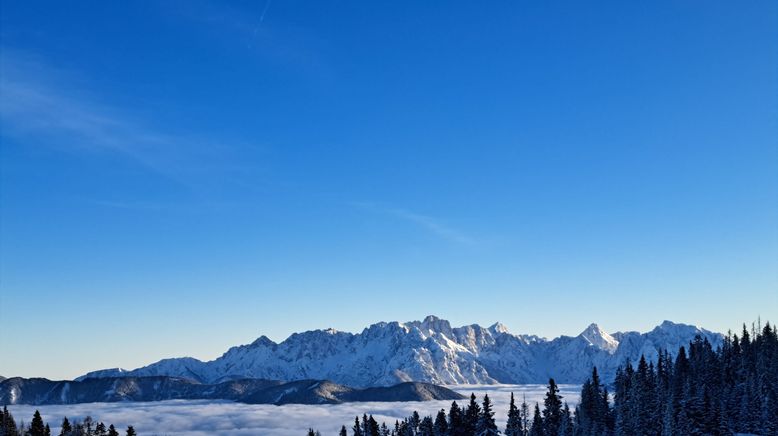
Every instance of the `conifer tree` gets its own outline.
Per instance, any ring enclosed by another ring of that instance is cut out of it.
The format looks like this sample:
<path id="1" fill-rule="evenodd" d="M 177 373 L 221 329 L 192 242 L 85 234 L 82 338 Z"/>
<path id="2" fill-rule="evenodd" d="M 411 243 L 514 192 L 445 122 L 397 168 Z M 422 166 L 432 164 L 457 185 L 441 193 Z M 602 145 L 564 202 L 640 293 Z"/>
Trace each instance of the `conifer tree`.
<path id="1" fill-rule="evenodd" d="M 126 431 L 126 436 L 137 436 L 137 434 L 133 426 L 128 426 L 127 430 Z"/>
<path id="2" fill-rule="evenodd" d="M 361 424 L 358 416 L 356 416 L 354 425 L 352 429 L 353 433 L 354 436 L 365 436 L 363 432 L 362 426 Z"/>
<path id="3" fill-rule="evenodd" d="M 478 421 L 480 414 L 480 408 L 476 400 L 475 394 L 471 393 L 470 401 L 465 412 L 463 428 L 464 427 L 466 435 L 471 435 L 475 432 Z"/>
<path id="4" fill-rule="evenodd" d="M 440 409 L 437 414 L 434 423 L 434 436 L 448 436 L 448 424 L 445 411 L 444 409 Z"/>
<path id="5" fill-rule="evenodd" d="M 119 436 L 119 433 L 115 428 L 113 424 L 110 424 L 108 430 L 108 436 Z"/>
<path id="6" fill-rule="evenodd" d="M 549 381 L 548 390 L 544 402 L 543 416 L 544 432 L 545 436 L 559 436 L 561 424 L 562 406 L 562 396 L 559 395 L 559 389 L 552 377 Z"/>
<path id="7" fill-rule="evenodd" d="M 67 417 L 64 417 L 61 426 L 60 436 L 69 436 L 72 431 L 72 427 Z"/>
<path id="8" fill-rule="evenodd" d="M 462 410 L 455 401 L 453 401 L 449 411 L 448 420 L 449 436 L 467 436 L 464 419 L 465 420 Z"/>
<path id="9" fill-rule="evenodd" d="M 561 419 L 560 432 L 560 436 L 574 436 L 575 432 L 573 419 L 568 405 L 565 401 L 562 412 Z"/>
<path id="10" fill-rule="evenodd" d="M 490 401 L 488 394 L 485 394 L 483 399 L 482 406 L 476 426 L 476 435 L 490 435 L 498 433 L 496 424 L 494 418 L 494 413 L 492 409 L 491 399 Z"/>
<path id="11" fill-rule="evenodd" d="M 528 436 L 530 429 L 530 420 L 529 407 L 526 401 L 526 396 L 524 394 L 522 404 L 520 409 L 521 423 L 521 431 L 523 436 Z"/>
<path id="12" fill-rule="evenodd" d="M 379 425 L 372 415 L 372 414 L 368 417 L 367 422 L 367 429 L 366 436 L 380 436 L 380 429 Z"/>
<path id="13" fill-rule="evenodd" d="M 434 424 L 431 416 L 425 416 L 420 422 L 419 427 L 417 433 L 418 436 L 434 436 Z"/>
<path id="14" fill-rule="evenodd" d="M 507 419 L 506 427 L 504 433 L 507 436 L 522 436 L 521 418 L 519 409 L 516 407 L 513 392 L 511 394 Z"/>
<path id="15" fill-rule="evenodd" d="M 20 433 L 16 423 L 10 411 L 8 411 L 7 406 L 4 406 L 1 414 L 0 415 L 0 434 L 11 436 L 19 436 Z"/>
<path id="16" fill-rule="evenodd" d="M 45 425 L 43 421 L 39 411 L 36 410 L 32 419 L 28 433 L 31 436 L 45 436 Z"/>
<path id="17" fill-rule="evenodd" d="M 348 436 L 348 433 L 345 425 L 342 425 L 340 432 L 339 431 L 339 436 Z"/>
<path id="18" fill-rule="evenodd" d="M 538 403 L 536 403 L 533 416 L 532 425 L 529 434 L 531 436 L 545 436 L 544 425 Z"/>

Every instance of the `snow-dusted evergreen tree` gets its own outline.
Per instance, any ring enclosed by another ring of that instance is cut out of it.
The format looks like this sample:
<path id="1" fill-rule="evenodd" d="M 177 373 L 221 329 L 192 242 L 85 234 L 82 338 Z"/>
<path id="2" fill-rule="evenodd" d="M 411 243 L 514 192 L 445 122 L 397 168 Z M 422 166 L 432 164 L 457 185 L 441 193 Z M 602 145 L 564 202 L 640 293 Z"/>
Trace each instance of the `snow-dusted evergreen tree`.
<path id="1" fill-rule="evenodd" d="M 522 430 L 521 415 L 519 408 L 516 406 L 513 391 L 511 394 L 508 413 L 506 427 L 504 433 L 507 436 L 523 436 Z"/>
<path id="2" fill-rule="evenodd" d="M 570 408 L 567 403 L 565 402 L 562 410 L 560 430 L 560 436 L 574 436 L 575 432 L 574 425 L 574 420 L 571 414 Z"/>
<path id="3" fill-rule="evenodd" d="M 434 436 L 448 436 L 448 422 L 446 417 L 446 413 L 444 409 L 440 409 L 437 414 L 434 423 Z"/>
<path id="4" fill-rule="evenodd" d="M 16 423 L 12 414 L 8 410 L 6 406 L 4 406 L 2 412 L 0 415 L 0 436 L 19 436 L 19 431 Z"/>
<path id="5" fill-rule="evenodd" d="M 536 403 L 534 410 L 532 423 L 531 428 L 529 434 L 531 436 L 545 436 L 544 425 L 538 403 Z"/>
<path id="6" fill-rule="evenodd" d="M 528 436 L 530 429 L 530 418 L 529 407 L 526 401 L 526 394 L 523 398 L 522 404 L 520 408 L 521 424 L 522 436 Z"/>
<path id="7" fill-rule="evenodd" d="M 466 435 L 470 435 L 474 434 L 481 413 L 480 408 L 476 400 L 475 394 L 471 394 L 470 401 L 465 412 L 464 417 L 464 430 Z"/>
<path id="8" fill-rule="evenodd" d="M 494 413 L 492 409 L 491 399 L 490 401 L 488 394 L 485 394 L 483 400 L 481 409 L 476 426 L 475 434 L 479 436 L 494 435 L 498 434 L 498 430 L 494 418 Z"/>
<path id="9" fill-rule="evenodd" d="M 426 416 L 421 419 L 417 433 L 417 436 L 434 436 L 434 424 L 431 416 Z"/>
<path id="10" fill-rule="evenodd" d="M 62 422 L 61 425 L 61 430 L 59 434 L 61 436 L 69 436 L 72 431 L 72 427 L 67 417 L 64 417 Z"/>
<path id="11" fill-rule="evenodd" d="M 449 410 L 448 421 L 449 436 L 466 436 L 465 419 L 462 410 L 454 400 Z"/>
<path id="12" fill-rule="evenodd" d="M 543 417 L 544 431 L 545 436 L 559 436 L 561 426 L 562 404 L 562 396 L 559 395 L 559 389 L 552 377 L 549 381 L 548 389 L 544 401 Z"/>
<path id="13" fill-rule="evenodd" d="M 45 436 L 45 424 L 38 410 L 34 412 L 33 418 L 30 424 L 30 427 L 27 434 L 30 436 Z"/>

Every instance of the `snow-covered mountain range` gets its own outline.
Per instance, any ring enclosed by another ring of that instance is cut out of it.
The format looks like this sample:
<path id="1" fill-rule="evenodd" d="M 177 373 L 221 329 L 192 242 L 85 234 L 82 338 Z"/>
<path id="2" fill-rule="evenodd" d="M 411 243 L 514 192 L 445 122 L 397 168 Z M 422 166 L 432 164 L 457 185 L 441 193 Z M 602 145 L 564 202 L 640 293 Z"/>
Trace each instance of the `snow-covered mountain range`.
<path id="1" fill-rule="evenodd" d="M 647 333 L 623 332 L 609 334 L 593 323 L 576 337 L 563 336 L 550 340 L 531 335 L 511 334 L 504 325 L 498 323 L 486 328 L 476 325 L 452 328 L 448 321 L 430 315 L 422 321 L 377 323 L 356 334 L 328 329 L 296 333 L 278 344 L 263 335 L 250 344 L 231 348 L 219 358 L 205 362 L 190 357 L 166 359 L 135 370 L 109 369 L 91 372 L 77 379 L 112 377 L 169 376 L 188 378 L 203 383 L 217 383 L 229 380 L 248 378 L 284 380 L 325 379 L 352 386 L 364 387 L 393 385 L 400 382 L 415 381 L 444 384 L 545 383 L 551 376 L 561 383 L 582 383 L 588 376 L 595 365 L 605 380 L 611 380 L 618 365 L 628 360 L 635 362 L 643 355 L 654 360 L 659 351 L 665 349 L 672 353 L 699 335 L 717 347 L 724 336 L 693 326 L 666 321 Z"/>

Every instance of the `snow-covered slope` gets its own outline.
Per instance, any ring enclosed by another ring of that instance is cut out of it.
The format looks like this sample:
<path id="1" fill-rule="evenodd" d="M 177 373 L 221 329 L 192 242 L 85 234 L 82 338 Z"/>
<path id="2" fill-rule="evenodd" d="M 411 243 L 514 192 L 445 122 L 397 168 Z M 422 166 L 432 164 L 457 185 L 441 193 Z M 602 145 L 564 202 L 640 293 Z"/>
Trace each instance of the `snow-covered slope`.
<path id="1" fill-rule="evenodd" d="M 118 369 L 95 371 L 78 379 L 90 378 L 163 375 L 188 378 L 204 383 L 216 383 L 232 379 L 253 378 L 283 380 L 328 379 L 338 383 L 359 387 L 386 386 L 407 381 L 417 381 L 442 384 L 545 383 L 551 376 L 561 383 L 582 383 L 595 365 L 606 380 L 612 378 L 618 365 L 626 360 L 637 361 L 641 355 L 654 359 L 662 348 L 674 353 L 697 335 L 707 338 L 715 347 L 721 343 L 722 335 L 692 326 L 666 321 L 648 333 L 627 332 L 610 335 L 593 323 L 576 337 L 562 336 L 551 341 L 531 335 L 514 335 L 499 323 L 486 328 L 476 325 L 452 328 L 449 322 L 430 315 L 424 321 L 377 323 L 356 334 L 327 329 L 296 333 L 278 344 L 263 336 L 250 344 L 234 347 L 213 361 L 204 362 L 191 358 L 166 359 L 148 366 L 129 371 Z"/>

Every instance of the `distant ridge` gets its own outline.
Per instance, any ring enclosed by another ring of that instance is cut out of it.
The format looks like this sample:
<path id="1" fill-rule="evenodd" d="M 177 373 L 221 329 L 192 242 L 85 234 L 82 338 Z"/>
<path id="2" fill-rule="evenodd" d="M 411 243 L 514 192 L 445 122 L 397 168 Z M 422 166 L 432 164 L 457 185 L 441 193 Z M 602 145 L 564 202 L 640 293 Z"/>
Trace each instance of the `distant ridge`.
<path id="1" fill-rule="evenodd" d="M 387 386 L 409 381 L 444 384 L 546 383 L 551 376 L 561 383 L 582 383 L 590 373 L 592 366 L 597 366 L 605 380 L 613 379 L 616 367 L 626 360 L 635 362 L 643 355 L 654 360 L 661 349 L 674 352 L 697 336 L 705 338 L 715 347 L 721 344 L 723 336 L 694 326 L 666 321 L 647 333 L 629 332 L 607 333 L 596 324 L 592 324 L 576 337 L 563 336 L 550 340 L 532 335 L 515 335 L 499 322 L 486 328 L 476 324 L 453 328 L 448 321 L 429 315 L 423 321 L 376 323 L 356 334 L 327 329 L 293 334 L 282 343 L 276 343 L 264 336 L 247 345 L 233 347 L 214 361 L 204 362 L 190 357 L 167 359 L 135 370 L 111 369 L 91 372 L 77 379 L 136 376 L 169 376 L 185 378 L 202 383 L 218 383 L 234 379 L 253 378 L 291 381 L 313 379 L 324 379 L 349 386 L 364 387 Z"/>
<path id="2" fill-rule="evenodd" d="M 372 401 L 379 402 L 404 401 L 454 400 L 464 398 L 459 394 L 444 387 L 423 383 L 403 383 L 389 387 L 357 389 L 325 380 L 307 380 L 288 382 L 273 380 L 247 379 L 230 381 L 212 385 L 197 383 L 186 379 L 163 376 L 149 377 L 90 378 L 83 381 L 53 381 L 41 378 L 12 378 L 0 381 L 0 404 L 25 404 L 38 405 L 138 401 L 157 401 L 177 399 L 197 400 L 201 399 L 220 400 L 231 400 L 254 404 L 334 404 L 356 401 Z"/>

